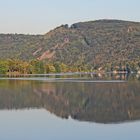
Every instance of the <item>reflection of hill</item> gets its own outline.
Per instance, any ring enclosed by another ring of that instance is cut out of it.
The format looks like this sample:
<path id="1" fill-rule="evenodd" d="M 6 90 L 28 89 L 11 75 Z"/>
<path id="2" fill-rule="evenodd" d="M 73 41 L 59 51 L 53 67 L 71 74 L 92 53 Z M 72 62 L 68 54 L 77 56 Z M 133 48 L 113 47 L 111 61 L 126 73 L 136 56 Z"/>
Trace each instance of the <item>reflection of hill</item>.
<path id="1" fill-rule="evenodd" d="M 140 92 L 139 94 L 140 89 L 139 82 L 121 83 L 45 83 L 30 81 L 0 81 L 0 109 L 12 109 L 35 108 L 45 108 L 49 111 L 63 118 L 67 118 L 70 116 L 75 119 L 83 121 L 88 121 L 104 123 L 120 122 L 134 120 L 140 120 Z"/>
<path id="2" fill-rule="evenodd" d="M 41 107 L 41 101 L 33 92 L 33 84 L 35 83 L 30 82 L 30 83 L 26 81 L 15 81 L 17 80 L 13 81 L 14 80 L 10 81 L 6 80 L 4 81 L 0 81 L 0 109 L 19 109 L 28 108 Z"/>

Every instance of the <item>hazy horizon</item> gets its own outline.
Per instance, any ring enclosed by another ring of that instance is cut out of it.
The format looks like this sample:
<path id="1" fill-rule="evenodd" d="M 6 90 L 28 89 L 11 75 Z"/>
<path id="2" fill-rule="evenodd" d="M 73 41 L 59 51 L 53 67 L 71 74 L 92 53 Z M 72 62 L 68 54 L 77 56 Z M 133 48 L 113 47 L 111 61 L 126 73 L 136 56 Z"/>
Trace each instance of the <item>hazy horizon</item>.
<path id="1" fill-rule="evenodd" d="M 140 8 L 139 10 L 140 1 L 136 0 L 122 0 L 124 1 L 118 0 L 119 1 L 111 0 L 106 1 L 104 0 L 78 0 L 74 1 L 74 0 L 69 1 L 61 0 L 58 1 L 54 0 L 23 0 L 2 0 L 0 3 L 0 14 L 1 20 L 0 33 L 4 33 L 5 34 L 9 33 L 26 34 L 44 34 L 60 25 L 64 24 L 68 24 L 70 25 L 77 22 L 91 21 L 95 20 L 106 19 L 112 19 L 123 20 L 140 22 L 140 14 L 139 16 Z"/>

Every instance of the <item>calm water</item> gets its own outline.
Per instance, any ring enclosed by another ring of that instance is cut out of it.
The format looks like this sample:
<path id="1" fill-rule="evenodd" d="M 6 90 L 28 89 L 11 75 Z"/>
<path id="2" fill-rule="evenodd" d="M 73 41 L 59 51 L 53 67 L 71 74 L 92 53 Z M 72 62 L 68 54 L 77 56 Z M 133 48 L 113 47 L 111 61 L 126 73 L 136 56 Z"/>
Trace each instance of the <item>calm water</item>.
<path id="1" fill-rule="evenodd" d="M 109 74 L 105 75 L 83 74 L 77 74 L 73 75 L 69 74 L 65 75 L 44 75 L 30 76 L 22 78 L 7 78 L 3 76 L 0 77 L 0 140 L 94 140 L 133 140 L 131 139 L 139 140 L 140 138 L 139 130 L 140 130 L 140 75 L 115 75 Z"/>

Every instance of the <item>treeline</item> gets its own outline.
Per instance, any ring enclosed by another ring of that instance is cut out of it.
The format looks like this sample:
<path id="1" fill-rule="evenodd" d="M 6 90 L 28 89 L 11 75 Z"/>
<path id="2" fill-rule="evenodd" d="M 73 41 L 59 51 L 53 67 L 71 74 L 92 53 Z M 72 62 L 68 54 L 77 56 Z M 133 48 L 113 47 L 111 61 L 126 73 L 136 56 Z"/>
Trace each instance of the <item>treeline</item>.
<path id="1" fill-rule="evenodd" d="M 105 64 L 104 66 L 104 70 L 106 71 L 117 72 L 122 72 L 133 73 L 137 73 L 138 72 L 139 74 L 140 70 L 140 60 L 139 59 L 132 61 L 128 61 L 117 63 L 113 63 L 113 62 L 109 64 Z"/>
<path id="2" fill-rule="evenodd" d="M 36 60 L 26 61 L 15 59 L 9 59 L 5 60 L 0 60 L 0 74 L 14 75 L 27 74 L 40 74 L 55 73 L 59 73 L 64 72 L 62 73 L 69 72 L 125 72 L 129 73 L 134 72 L 140 72 L 140 61 L 136 61 L 132 62 L 115 64 L 114 63 L 110 64 L 105 64 L 104 66 L 100 67 L 95 67 L 91 65 L 82 64 L 72 65 L 67 65 L 63 63 L 59 62 L 52 62 L 40 61 Z"/>
<path id="3" fill-rule="evenodd" d="M 14 75 L 27 74 L 41 74 L 54 73 L 69 72 L 88 71 L 88 68 L 83 66 L 69 66 L 63 63 L 58 62 L 54 63 L 46 62 L 36 60 L 26 61 L 15 59 L 8 59 L 6 60 L 0 60 L 0 74 Z"/>

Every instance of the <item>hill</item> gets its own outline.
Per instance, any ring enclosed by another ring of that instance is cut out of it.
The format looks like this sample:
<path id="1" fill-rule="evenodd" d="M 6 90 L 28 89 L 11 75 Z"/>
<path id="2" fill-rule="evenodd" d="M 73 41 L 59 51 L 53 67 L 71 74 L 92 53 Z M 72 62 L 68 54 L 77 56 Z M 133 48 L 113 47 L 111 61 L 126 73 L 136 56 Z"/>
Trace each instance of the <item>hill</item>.
<path id="1" fill-rule="evenodd" d="M 98 21 L 81 22 L 74 24 L 69 27 L 67 24 L 61 26 L 54 29 L 44 35 L 33 35 L 11 34 L 0 34 L 0 59 L 17 59 L 29 61 L 34 59 L 40 61 L 51 63 L 57 62 L 66 64 L 68 66 L 72 66 L 83 67 L 87 69 L 106 69 L 115 68 L 119 67 L 119 69 L 123 69 L 129 65 L 130 67 L 135 69 L 139 69 L 140 63 L 140 23 L 136 22 L 123 21 L 119 20 L 96 20 Z"/>

